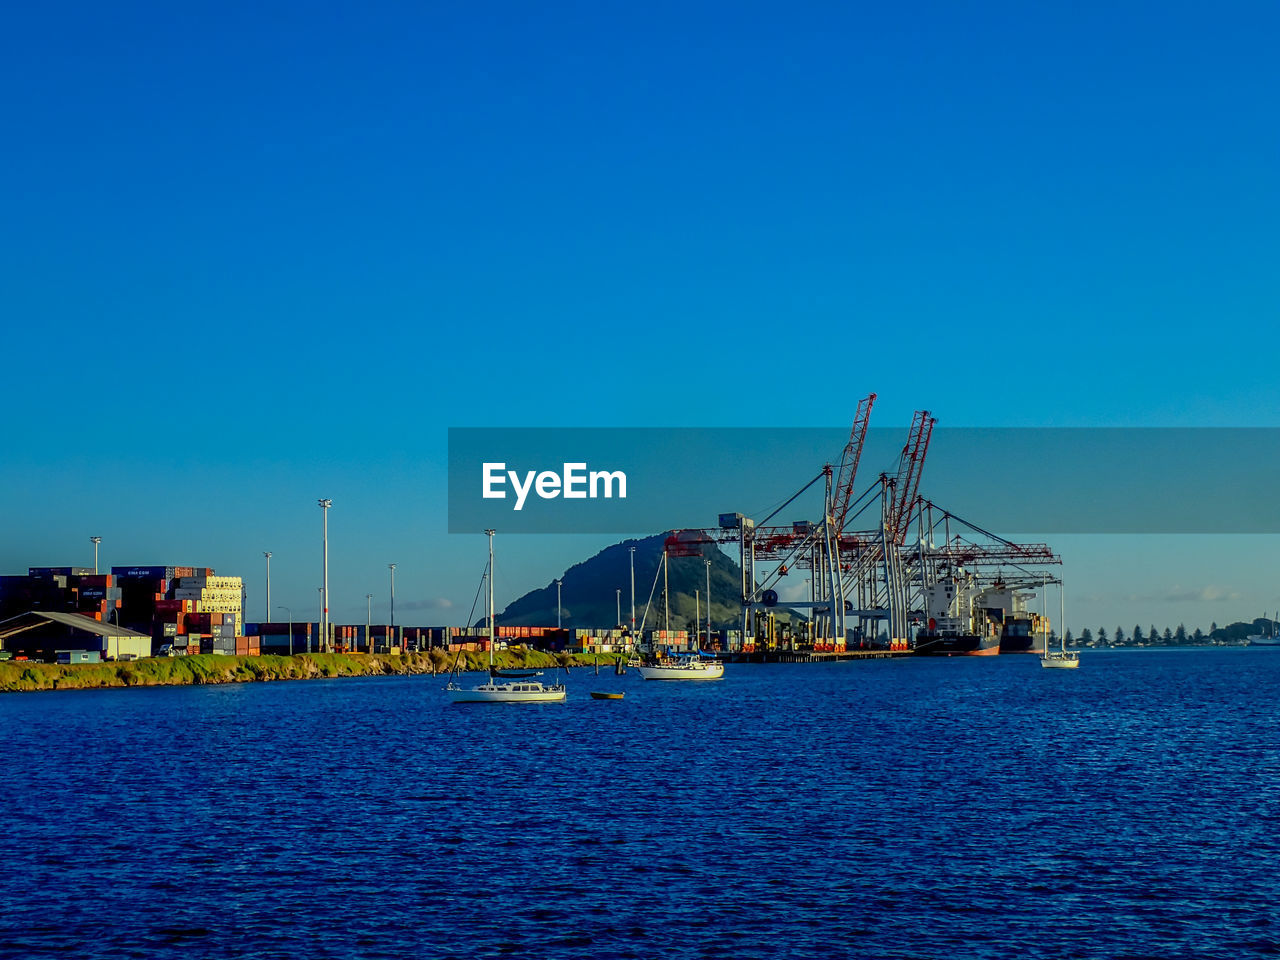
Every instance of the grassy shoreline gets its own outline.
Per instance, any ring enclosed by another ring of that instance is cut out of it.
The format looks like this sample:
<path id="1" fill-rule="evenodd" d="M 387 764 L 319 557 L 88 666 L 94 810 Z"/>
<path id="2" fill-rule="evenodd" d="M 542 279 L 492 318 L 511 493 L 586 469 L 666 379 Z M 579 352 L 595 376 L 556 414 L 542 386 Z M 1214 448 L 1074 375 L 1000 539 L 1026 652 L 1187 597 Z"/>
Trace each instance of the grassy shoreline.
<path id="1" fill-rule="evenodd" d="M 459 655 L 439 650 L 399 655 L 337 654 L 308 654 L 249 657 L 205 655 L 92 664 L 59 665 L 21 661 L 0 662 L 0 693 L 144 686 L 190 685 L 330 678 L 356 676 L 434 674 L 450 673 L 456 659 L 461 670 L 487 670 L 487 654 L 472 652 Z M 594 666 L 596 656 L 543 653 L 526 649 L 495 652 L 495 666 L 505 669 L 531 668 L 549 670 L 565 667 Z M 615 655 L 600 655 L 600 664 L 613 664 Z"/>

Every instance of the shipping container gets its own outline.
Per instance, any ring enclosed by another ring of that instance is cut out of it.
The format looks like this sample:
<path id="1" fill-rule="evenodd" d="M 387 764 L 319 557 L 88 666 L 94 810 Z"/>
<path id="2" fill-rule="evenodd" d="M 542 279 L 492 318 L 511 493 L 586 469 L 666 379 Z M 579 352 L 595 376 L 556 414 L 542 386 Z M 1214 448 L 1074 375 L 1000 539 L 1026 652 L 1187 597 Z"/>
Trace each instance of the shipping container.
<path id="1" fill-rule="evenodd" d="M 112 574 L 123 578 L 137 580 L 169 580 L 175 576 L 175 568 L 163 566 L 142 566 L 138 567 L 114 566 L 110 569 Z"/>
<path id="2" fill-rule="evenodd" d="M 63 664 L 92 663 L 101 662 L 101 656 L 98 650 L 60 650 L 55 652 L 56 663 Z"/>

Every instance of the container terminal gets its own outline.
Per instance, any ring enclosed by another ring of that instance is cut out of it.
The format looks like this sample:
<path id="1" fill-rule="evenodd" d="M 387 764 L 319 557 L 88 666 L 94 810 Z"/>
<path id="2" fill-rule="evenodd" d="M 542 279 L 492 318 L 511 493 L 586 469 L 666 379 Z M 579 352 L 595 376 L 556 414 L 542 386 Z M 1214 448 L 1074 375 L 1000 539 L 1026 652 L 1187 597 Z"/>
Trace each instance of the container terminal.
<path id="1" fill-rule="evenodd" d="M 496 642 L 558 652 L 608 654 L 633 647 L 705 650 L 733 660 L 770 659 L 803 660 L 879 655 L 988 655 L 1026 653 L 1041 648 L 1053 627 L 1043 608 L 1047 587 L 1060 584 L 1060 557 L 1043 543 L 1017 543 L 980 528 L 925 497 L 919 489 L 935 420 L 928 411 L 916 411 L 894 473 L 882 473 L 861 487 L 858 470 L 876 394 L 861 399 L 839 461 L 827 464 L 775 511 L 757 520 L 738 512 L 720 513 L 716 526 L 671 531 L 661 539 L 662 569 L 673 559 L 736 553 L 738 585 L 731 603 L 741 610 L 735 629 L 714 629 L 710 607 L 710 580 L 701 598 L 706 614 L 684 622 L 695 629 L 672 629 L 667 589 L 662 590 L 660 630 L 636 620 L 634 582 L 630 618 L 606 628 L 496 625 Z M 244 579 L 193 566 L 113 566 L 108 574 L 95 567 L 30 567 L 25 576 L 0 576 L 0 656 L 67 663 L 152 656 L 293 654 L 311 652 L 392 653 L 432 649 L 483 650 L 489 633 L 486 626 L 410 626 L 372 623 L 332 624 L 327 619 L 246 622 Z M 816 485 L 822 494 L 822 517 L 779 523 L 777 516 Z M 785 577 L 804 576 L 804 597 L 782 599 Z M 1031 609 L 1038 594 L 1042 612 Z"/>

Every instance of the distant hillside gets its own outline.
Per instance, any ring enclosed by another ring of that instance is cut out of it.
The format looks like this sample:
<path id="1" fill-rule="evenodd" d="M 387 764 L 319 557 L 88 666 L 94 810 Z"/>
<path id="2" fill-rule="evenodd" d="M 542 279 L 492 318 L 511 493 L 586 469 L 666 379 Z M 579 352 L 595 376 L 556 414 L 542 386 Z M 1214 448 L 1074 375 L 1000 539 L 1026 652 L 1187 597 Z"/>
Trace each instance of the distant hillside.
<path id="1" fill-rule="evenodd" d="M 626 541 L 607 547 L 590 559 L 572 566 L 562 576 L 562 624 L 567 628 L 614 628 L 616 624 L 616 589 L 622 589 L 622 627 L 630 623 L 630 547 L 635 547 L 636 624 L 639 628 L 654 579 L 660 565 L 666 532 L 642 539 Z M 714 629 L 733 628 L 741 617 L 739 566 L 721 551 L 708 547 L 705 558 L 711 560 L 712 621 Z M 671 597 L 671 629 L 689 629 L 695 614 L 695 590 L 706 593 L 706 570 L 703 557 L 671 558 L 668 575 Z M 509 604 L 496 618 L 498 624 L 520 626 L 554 626 L 557 621 L 557 599 L 555 579 L 546 586 L 528 593 Z M 662 581 L 659 577 L 645 629 L 663 627 Z M 705 623 L 706 613 L 704 597 L 700 615 Z"/>
<path id="2" fill-rule="evenodd" d="M 1261 617 L 1249 622 L 1236 622 L 1224 627 L 1215 627 L 1211 630 L 1210 637 L 1215 640 L 1226 642 L 1243 642 L 1249 635 L 1270 635 L 1274 627 L 1271 618 Z"/>

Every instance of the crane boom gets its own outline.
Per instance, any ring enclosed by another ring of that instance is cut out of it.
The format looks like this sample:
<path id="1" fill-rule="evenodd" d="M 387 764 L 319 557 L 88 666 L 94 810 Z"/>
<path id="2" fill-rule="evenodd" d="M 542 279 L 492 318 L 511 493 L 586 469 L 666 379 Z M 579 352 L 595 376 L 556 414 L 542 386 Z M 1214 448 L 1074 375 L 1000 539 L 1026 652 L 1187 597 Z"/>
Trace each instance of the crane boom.
<path id="1" fill-rule="evenodd" d="M 866 436 L 871 409 L 876 397 L 876 393 L 872 393 L 859 402 L 852 427 L 850 437 L 842 456 L 841 465 L 836 487 L 833 515 L 834 528 L 837 536 L 842 532 L 852 497 L 857 469 Z"/>
<path id="2" fill-rule="evenodd" d="M 892 520 L 891 540 L 895 543 L 903 543 L 914 507 L 933 426 L 937 421 L 926 411 L 916 411 L 907 443 L 904 447 L 900 458 L 898 473 L 894 485 L 894 501 L 891 514 Z"/>

